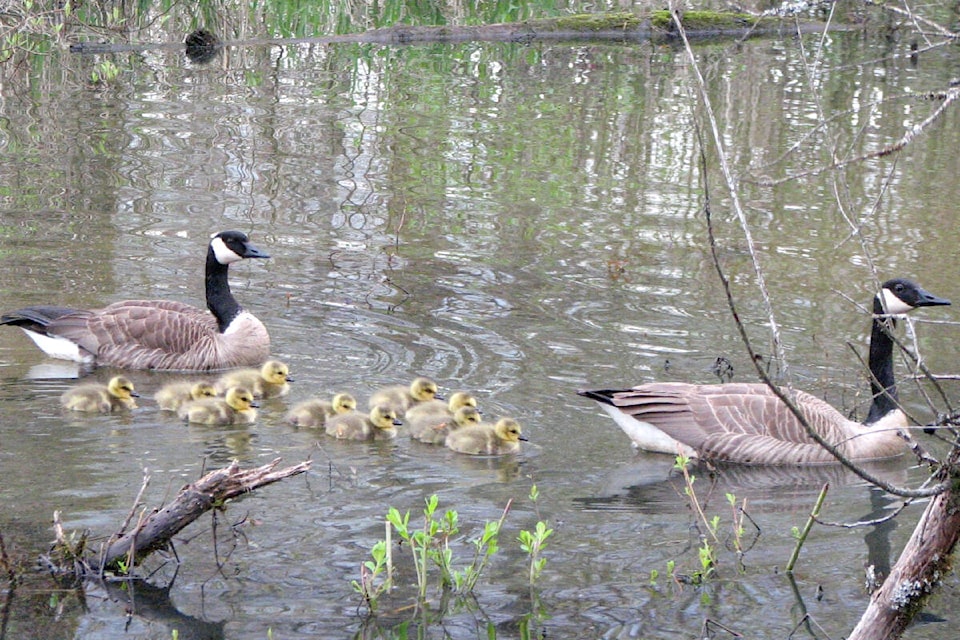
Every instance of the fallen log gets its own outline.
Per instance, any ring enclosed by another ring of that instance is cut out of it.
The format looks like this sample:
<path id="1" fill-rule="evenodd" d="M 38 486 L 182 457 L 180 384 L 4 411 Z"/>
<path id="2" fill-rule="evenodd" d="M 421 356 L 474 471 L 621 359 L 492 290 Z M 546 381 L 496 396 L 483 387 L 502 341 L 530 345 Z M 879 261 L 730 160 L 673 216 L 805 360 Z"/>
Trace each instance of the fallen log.
<path id="1" fill-rule="evenodd" d="M 205 53 L 224 47 L 275 45 L 360 43 L 365 44 L 400 45 L 431 43 L 454 43 L 474 41 L 521 42 L 544 41 L 672 41 L 677 35 L 668 10 L 640 14 L 629 12 L 610 12 L 595 14 L 581 14 L 508 23 L 470 26 L 447 25 L 435 26 L 415 26 L 399 25 L 358 33 L 296 38 L 282 38 L 200 42 Z M 692 39 L 761 35 L 784 31 L 790 33 L 819 31 L 826 28 L 823 22 L 775 16 L 760 16 L 739 12 L 687 11 L 682 19 L 688 37 Z M 72 44 L 69 51 L 81 54 L 95 54 L 189 47 L 198 32 L 207 37 L 207 32 L 200 30 L 187 36 L 186 43 L 159 43 L 121 44 L 82 42 Z M 831 24 L 830 30 L 850 27 Z"/>
<path id="2" fill-rule="evenodd" d="M 868 607 L 847 640 L 892 640 L 900 638 L 916 614 L 920 613 L 927 599 L 952 572 L 952 555 L 960 536 L 960 470 L 957 466 L 960 461 L 960 449 L 955 445 L 941 471 L 939 479 L 949 478 L 947 489 L 930 500 L 905 547 L 883 583 L 871 596 Z"/>
<path id="3" fill-rule="evenodd" d="M 310 460 L 274 472 L 281 459 L 277 458 L 268 464 L 248 470 L 242 470 L 236 460 L 225 468 L 213 471 L 182 488 L 171 503 L 160 509 L 140 516 L 132 530 L 126 531 L 131 517 L 105 545 L 96 564 L 98 574 L 106 570 L 131 569 L 153 552 L 168 547 L 174 536 L 209 510 L 222 507 L 228 501 L 280 480 L 306 472 L 310 467 Z M 76 543 L 71 544 L 57 522 L 57 541 L 54 555 L 59 561 L 48 561 L 52 569 L 61 573 L 77 574 L 80 564 L 88 572 L 93 564 L 87 561 L 78 564 L 77 559 L 84 555 L 82 546 L 78 549 Z M 64 566 L 68 560 L 70 566 Z"/>

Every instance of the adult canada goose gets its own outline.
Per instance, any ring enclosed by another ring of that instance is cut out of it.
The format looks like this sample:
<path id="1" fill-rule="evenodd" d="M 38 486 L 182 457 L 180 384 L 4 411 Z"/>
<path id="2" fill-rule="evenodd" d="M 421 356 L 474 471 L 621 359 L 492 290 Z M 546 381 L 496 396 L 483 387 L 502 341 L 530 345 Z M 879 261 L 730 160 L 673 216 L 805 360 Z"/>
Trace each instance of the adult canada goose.
<path id="1" fill-rule="evenodd" d="M 427 444 L 444 445 L 448 434 L 459 428 L 481 423 L 481 414 L 477 408 L 469 405 L 460 407 L 452 416 L 442 413 L 406 417 L 411 438 Z"/>
<path id="2" fill-rule="evenodd" d="M 205 398 L 185 403 L 178 412 L 179 416 L 191 423 L 213 425 L 229 425 L 252 424 L 256 419 L 258 406 L 250 390 L 240 387 L 234 387 L 229 389 L 224 397 Z"/>
<path id="3" fill-rule="evenodd" d="M 808 435 L 800 422 L 765 384 L 737 384 L 701 385 L 681 383 L 651 383 L 624 390 L 580 390 L 578 394 L 597 400 L 639 448 L 649 451 L 684 455 L 710 460 L 747 464 L 778 465 L 801 465 L 833 463 L 837 460 Z M 897 406 L 893 356 L 894 342 L 889 333 L 895 321 L 892 317 L 923 306 L 949 305 L 950 301 L 933 295 L 907 279 L 891 279 L 884 283 L 874 300 L 869 355 L 873 400 L 865 424 L 850 420 L 822 400 L 804 392 L 784 389 L 816 432 L 848 458 L 861 461 L 896 457 L 904 452 L 905 444 L 897 432 L 907 425 L 906 415 Z"/>
<path id="4" fill-rule="evenodd" d="M 310 399 L 296 405 L 286 414 L 286 421 L 291 424 L 302 427 L 319 427 L 324 425 L 328 419 L 335 415 L 355 411 L 357 404 L 355 398 L 347 393 L 336 393 L 331 401 L 316 399 Z"/>
<path id="5" fill-rule="evenodd" d="M 156 300 L 131 300 L 114 303 L 101 309 L 78 310 L 56 306 L 33 306 L 14 311 L 0 317 L 0 324 L 19 326 L 47 355 L 79 362 L 133 369 L 181 370 L 208 370 L 258 365 L 268 357 L 270 348 L 267 330 L 257 318 L 242 309 L 231 293 L 228 280 L 228 265 L 246 258 L 266 258 L 270 257 L 251 244 L 244 232 L 224 231 L 213 236 L 208 247 L 206 262 L 206 303 L 211 313 L 180 302 Z"/>
<path id="6" fill-rule="evenodd" d="M 259 369 L 253 368 L 242 369 L 228 372 L 222 375 L 216 384 L 218 391 L 222 392 L 231 387 L 243 387 L 251 390 L 255 398 L 270 398 L 283 396 L 289 393 L 290 387 L 288 383 L 294 380 L 289 375 L 288 365 L 276 360 L 268 360 Z"/>
<path id="7" fill-rule="evenodd" d="M 469 406 L 475 408 L 478 406 L 477 399 L 470 393 L 463 391 L 458 391 L 451 394 L 447 402 L 437 399 L 430 400 L 418 403 L 406 410 L 405 417 L 408 421 L 423 416 L 442 416 L 452 417 L 458 409 Z"/>
<path id="8" fill-rule="evenodd" d="M 61 397 L 61 403 L 65 408 L 75 411 L 109 413 L 113 411 L 132 409 L 137 407 L 134 398 L 140 396 L 135 392 L 133 383 L 125 377 L 117 376 L 111 379 L 107 385 L 93 383 L 83 384 L 67 390 Z"/>
<path id="9" fill-rule="evenodd" d="M 329 435 L 339 439 L 356 440 L 393 439 L 397 434 L 397 426 L 402 424 L 396 415 L 395 411 L 385 405 L 377 405 L 371 409 L 368 416 L 356 411 L 334 415 L 325 423 L 325 432 Z"/>
<path id="10" fill-rule="evenodd" d="M 455 452 L 473 455 L 499 455 L 517 452 L 520 447 L 520 442 L 528 439 L 523 436 L 521 427 L 516 420 L 509 418 L 502 418 L 494 424 L 484 423 L 476 425 L 463 427 L 450 432 L 446 439 L 445 445 Z"/>
<path id="11" fill-rule="evenodd" d="M 215 387 L 208 382 L 174 382 L 163 386 L 155 393 L 154 398 L 160 410 L 176 411 L 186 402 L 207 397 L 215 397 L 217 393 Z"/>
<path id="12" fill-rule="evenodd" d="M 372 408 L 379 405 L 385 405 L 397 413 L 398 418 L 404 416 L 407 409 L 417 404 L 436 399 L 443 399 L 438 393 L 438 386 L 433 380 L 423 377 L 417 377 L 408 386 L 398 385 L 387 386 L 377 391 L 370 397 L 368 406 Z"/>

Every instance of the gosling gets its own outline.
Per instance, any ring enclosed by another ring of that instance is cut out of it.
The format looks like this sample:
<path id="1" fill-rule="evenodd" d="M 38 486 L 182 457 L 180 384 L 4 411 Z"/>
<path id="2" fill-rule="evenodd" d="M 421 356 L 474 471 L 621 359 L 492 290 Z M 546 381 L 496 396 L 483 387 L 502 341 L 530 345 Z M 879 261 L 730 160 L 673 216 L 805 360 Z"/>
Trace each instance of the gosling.
<path id="1" fill-rule="evenodd" d="M 290 390 L 289 382 L 294 382 L 293 378 L 289 376 L 289 369 L 285 363 L 275 360 L 267 360 L 259 370 L 251 368 L 232 371 L 224 374 L 218 381 L 216 385 L 219 394 L 232 387 L 243 387 L 251 391 L 255 398 L 273 398 L 287 395 Z"/>
<path id="2" fill-rule="evenodd" d="M 137 405 L 134 399 L 140 395 L 135 392 L 133 382 L 122 376 L 116 376 L 111 379 L 107 385 L 92 383 L 80 385 L 67 390 L 61 397 L 61 405 L 67 409 L 74 411 L 108 413 L 115 411 L 135 409 Z"/>
<path id="3" fill-rule="evenodd" d="M 407 419 L 411 437 L 423 443 L 444 446 L 448 434 L 457 429 L 481 423 L 481 414 L 475 407 L 465 406 L 458 409 L 452 417 L 444 414 L 437 414 L 425 416 L 417 416 Z"/>
<path id="4" fill-rule="evenodd" d="M 500 455 L 517 452 L 520 448 L 520 441 L 526 441 L 518 422 L 510 418 L 502 418 L 495 424 L 484 423 L 455 430 L 446 437 L 446 446 L 455 452 L 473 455 Z"/>
<path id="5" fill-rule="evenodd" d="M 322 427 L 328 419 L 336 415 L 354 411 L 357 405 L 355 398 L 347 393 L 336 393 L 331 401 L 313 399 L 302 402 L 294 406 L 286 415 L 286 421 L 292 425 L 309 428 Z"/>
<path id="6" fill-rule="evenodd" d="M 470 393 L 463 391 L 458 391 L 451 394 L 447 402 L 437 399 L 419 403 L 411 407 L 406 411 L 405 418 L 409 420 L 423 416 L 444 416 L 451 417 L 461 408 L 466 406 L 477 408 L 478 404 L 477 399 Z"/>
<path id="7" fill-rule="evenodd" d="M 178 411 L 183 404 L 187 402 L 217 395 L 216 390 L 213 385 L 208 382 L 199 382 L 195 383 L 185 382 L 174 382 L 161 387 L 153 397 L 161 410 Z"/>
<path id="8" fill-rule="evenodd" d="M 200 399 L 186 403 L 179 410 L 178 415 L 190 423 L 213 425 L 232 425 L 251 424 L 256 420 L 257 414 L 256 407 L 259 407 L 251 391 L 242 387 L 231 387 L 224 398 L 217 397 Z"/>
<path id="9" fill-rule="evenodd" d="M 370 397 L 368 405 L 371 409 L 379 405 L 385 405 L 395 412 L 398 417 L 403 417 L 408 409 L 415 405 L 437 399 L 443 399 L 438 393 L 438 386 L 433 380 L 423 377 L 418 377 L 411 382 L 409 386 L 395 385 L 385 387 L 377 391 Z"/>
<path id="10" fill-rule="evenodd" d="M 336 415 L 327 420 L 324 431 L 329 435 L 339 439 L 364 441 L 365 440 L 383 440 L 396 438 L 398 432 L 396 427 L 402 424 L 393 410 L 385 405 L 377 405 L 371 409 L 368 416 L 356 411 Z"/>

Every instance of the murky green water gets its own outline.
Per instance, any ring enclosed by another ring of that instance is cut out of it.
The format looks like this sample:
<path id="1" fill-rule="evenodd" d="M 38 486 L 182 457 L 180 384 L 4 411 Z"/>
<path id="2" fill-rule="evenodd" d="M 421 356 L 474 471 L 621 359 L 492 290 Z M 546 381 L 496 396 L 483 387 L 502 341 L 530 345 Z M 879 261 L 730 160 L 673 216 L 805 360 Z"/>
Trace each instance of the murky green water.
<path id="1" fill-rule="evenodd" d="M 697 569 L 698 525 L 663 457 L 634 454 L 620 429 L 574 389 L 666 379 L 710 382 L 717 357 L 728 358 L 739 381 L 753 379 L 711 262 L 702 210 L 705 186 L 697 167 L 697 126 L 702 123 L 689 64 L 680 50 L 661 46 L 558 43 L 391 47 L 309 45 L 236 49 L 206 67 L 188 63 L 177 50 L 117 56 L 123 75 L 108 86 L 91 86 L 80 74 L 94 60 L 63 57 L 63 83 L 33 79 L 34 91 L 4 91 L 6 119 L 0 125 L 2 310 L 43 302 L 90 307 L 132 297 L 162 297 L 200 304 L 206 236 L 224 228 L 244 229 L 273 259 L 234 268 L 231 280 L 239 300 L 269 326 L 276 356 L 288 362 L 297 381 L 289 399 L 266 401 L 257 425 L 247 428 L 187 427 L 145 403 L 129 416 L 65 416 L 56 400 L 68 384 L 17 330 L 0 330 L 0 528 L 8 545 L 43 550 L 53 510 L 61 510 L 67 527 L 107 535 L 125 518 L 147 468 L 152 478 L 144 503 L 159 504 L 204 470 L 238 459 L 246 466 L 313 459 L 313 471 L 235 502 L 217 520 L 215 550 L 209 517 L 184 532 L 175 550 L 183 563 L 166 602 L 142 594 L 137 615 L 127 618 L 125 594 L 90 589 L 83 609 L 73 594 L 17 593 L 6 637 L 158 638 L 179 637 L 267 638 L 378 637 L 411 617 L 426 637 L 519 637 L 526 624 L 548 637 L 691 638 L 709 619 L 752 637 L 786 637 L 807 611 L 832 638 L 848 633 L 865 605 L 864 566 L 894 559 L 920 513 L 914 506 L 892 525 L 867 529 L 815 528 L 792 583 L 781 571 L 823 481 L 832 482 L 823 517 L 834 522 L 875 517 L 893 505 L 841 473 L 725 471 L 712 491 L 706 473 L 697 480 L 706 513 L 721 516 L 720 576 L 703 587 L 675 585 L 666 575 L 669 560 L 685 573 Z M 854 305 L 871 297 L 871 262 L 882 276 L 909 275 L 940 295 L 960 299 L 956 285 L 957 117 L 954 109 L 902 153 L 767 186 L 763 182 L 812 171 L 832 159 L 870 153 L 894 142 L 938 105 L 906 94 L 944 88 L 956 71 L 950 52 L 932 51 L 913 66 L 881 41 L 855 33 L 831 35 L 809 80 L 793 38 L 699 45 L 697 52 L 732 161 L 784 340 L 794 383 L 850 410 L 863 403 L 864 379 L 847 342 L 864 351 L 868 320 Z M 488 416 L 513 415 L 532 440 L 519 457 L 479 461 L 409 442 L 343 444 L 282 423 L 284 409 L 302 398 L 346 389 L 359 396 L 418 374 L 433 376 L 446 390 L 473 389 Z M 416 512 L 433 493 L 461 516 L 455 557 L 470 558 L 472 538 L 513 499 L 501 547 L 472 601 L 451 603 L 442 623 L 412 616 L 409 570 L 379 619 L 365 621 L 351 587 L 390 507 Z M 766 321 L 742 235 L 712 157 L 708 184 L 723 266 L 732 278 L 751 334 L 769 355 Z M 917 331 L 926 364 L 934 372 L 956 372 L 955 311 L 925 310 Z M 539 587 L 531 593 L 515 537 L 543 517 L 555 528 Z M 737 569 L 727 491 L 744 500 L 761 533 Z M 928 611 L 949 621 L 915 627 L 910 638 L 944 638 L 958 597 L 952 575 Z M 130 376 L 146 396 L 173 376 L 134 371 Z M 903 397 L 919 415 L 930 417 L 915 386 L 903 384 Z M 904 462 L 882 470 L 899 481 L 920 481 Z M 852 235 L 840 209 L 862 226 L 863 238 Z M 820 109 L 830 121 L 825 131 L 815 128 Z M 536 506 L 527 497 L 534 482 L 542 495 Z"/>

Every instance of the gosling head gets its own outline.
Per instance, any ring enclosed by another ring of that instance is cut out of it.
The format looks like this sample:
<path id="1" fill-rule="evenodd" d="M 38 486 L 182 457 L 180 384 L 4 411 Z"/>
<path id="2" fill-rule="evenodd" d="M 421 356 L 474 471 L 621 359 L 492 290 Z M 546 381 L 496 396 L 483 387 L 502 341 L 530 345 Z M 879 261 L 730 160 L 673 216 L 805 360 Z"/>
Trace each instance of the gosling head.
<path id="1" fill-rule="evenodd" d="M 228 406 L 237 411 L 245 411 L 260 406 L 255 401 L 253 393 L 249 390 L 243 387 L 232 387 L 226 392 L 225 400 Z"/>
<path id="2" fill-rule="evenodd" d="M 111 379 L 108 384 L 108 392 L 114 397 L 124 400 L 128 400 L 134 397 L 140 397 L 135 391 L 133 383 L 125 377 L 121 376 L 116 376 Z"/>
<path id="3" fill-rule="evenodd" d="M 338 393 L 333 397 L 332 404 L 334 412 L 340 414 L 355 410 L 357 406 L 356 399 L 351 394 L 345 393 Z"/>
<path id="4" fill-rule="evenodd" d="M 436 383 L 428 378 L 418 377 L 412 381 L 409 391 L 411 396 L 418 402 L 424 402 L 435 399 L 443 399 L 438 394 L 438 387 Z"/>
<path id="5" fill-rule="evenodd" d="M 502 418 L 495 424 L 495 431 L 498 438 L 506 442 L 515 443 L 521 441 L 527 441 L 528 439 L 522 435 L 522 430 L 520 424 L 515 420 L 511 418 Z"/>
<path id="6" fill-rule="evenodd" d="M 196 400 L 208 397 L 214 397 L 217 395 L 216 390 L 212 384 L 205 382 L 201 382 L 193 385 L 190 390 L 190 395 L 192 399 Z"/>
<path id="7" fill-rule="evenodd" d="M 454 414 L 453 419 L 457 426 L 466 426 L 480 423 L 482 418 L 481 414 L 477 408 L 472 406 L 465 406 L 458 409 Z"/>
<path id="8" fill-rule="evenodd" d="M 448 409 L 455 414 L 460 408 L 467 407 L 471 407 L 475 408 L 478 406 L 477 399 L 470 393 L 462 391 L 458 391 L 450 395 L 448 402 Z"/>
<path id="9" fill-rule="evenodd" d="M 377 405 L 371 409 L 369 416 L 371 423 L 378 429 L 388 430 L 393 429 L 403 423 L 398 419 L 396 412 L 385 405 Z"/>
<path id="10" fill-rule="evenodd" d="M 293 380 L 289 375 L 288 366 L 280 361 L 274 360 L 269 360 L 262 365 L 261 370 L 261 377 L 269 383 L 276 385 L 282 385 Z"/>

